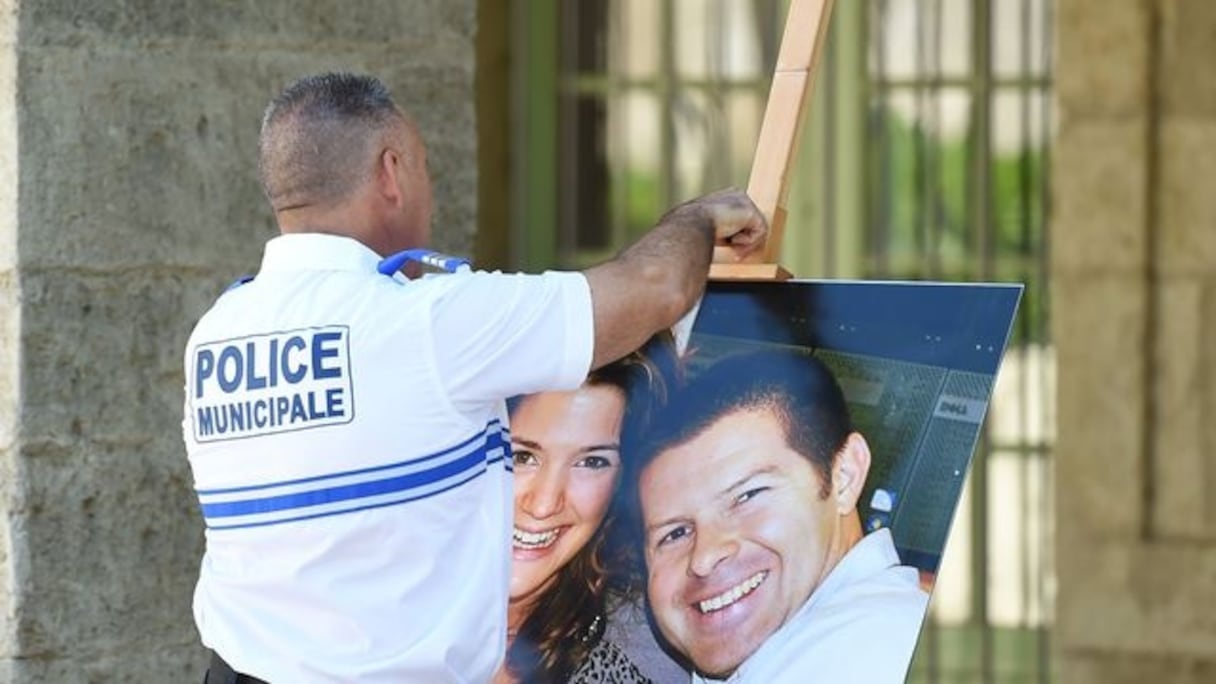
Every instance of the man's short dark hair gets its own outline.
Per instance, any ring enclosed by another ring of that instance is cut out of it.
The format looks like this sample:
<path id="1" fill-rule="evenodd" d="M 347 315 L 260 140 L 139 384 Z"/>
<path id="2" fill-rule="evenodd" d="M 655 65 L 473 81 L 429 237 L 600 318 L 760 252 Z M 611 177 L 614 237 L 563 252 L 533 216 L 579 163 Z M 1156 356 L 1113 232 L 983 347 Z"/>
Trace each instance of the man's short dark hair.
<path id="1" fill-rule="evenodd" d="M 654 420 L 643 451 L 639 472 L 664 451 L 687 443 L 727 415 L 750 410 L 769 410 L 778 419 L 789 447 L 810 461 L 820 477 L 822 498 L 828 496 L 831 490 L 833 460 L 854 428 L 842 390 L 827 366 L 806 351 L 781 349 L 732 355 L 714 363 L 673 396 L 670 403 Z"/>
<path id="2" fill-rule="evenodd" d="M 368 162 L 371 146 L 380 142 L 384 133 L 403 118 L 385 85 L 374 77 L 344 73 L 324 73 L 303 78 L 292 84 L 270 103 L 264 114 L 259 142 L 259 169 L 264 192 L 276 210 L 309 204 L 326 204 L 346 198 L 370 172 Z"/>

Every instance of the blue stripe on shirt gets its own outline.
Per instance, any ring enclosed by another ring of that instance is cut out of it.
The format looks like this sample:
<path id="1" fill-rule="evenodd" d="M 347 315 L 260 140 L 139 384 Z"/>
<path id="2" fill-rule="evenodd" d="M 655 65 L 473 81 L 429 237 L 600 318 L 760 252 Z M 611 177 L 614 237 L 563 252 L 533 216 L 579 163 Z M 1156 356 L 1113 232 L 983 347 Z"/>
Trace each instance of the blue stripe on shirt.
<path id="1" fill-rule="evenodd" d="M 453 489 L 485 473 L 488 466 L 503 461 L 505 470 L 511 471 L 510 443 L 506 430 L 494 419 L 479 433 L 455 446 L 437 453 L 388 465 L 325 475 L 250 486 L 204 490 L 197 490 L 203 515 L 209 529 L 227 529 L 274 524 L 375 508 L 423 499 Z"/>
<path id="2" fill-rule="evenodd" d="M 501 425 L 500 420 L 494 419 L 488 422 L 484 430 L 454 446 L 436 453 L 396 463 L 343 472 L 255 485 L 212 489 L 195 489 L 199 497 L 221 494 L 272 489 L 280 487 L 315 482 L 384 471 L 437 459 L 466 447 L 484 438 L 488 440 L 492 439 L 503 445 L 509 445 L 509 430 Z"/>

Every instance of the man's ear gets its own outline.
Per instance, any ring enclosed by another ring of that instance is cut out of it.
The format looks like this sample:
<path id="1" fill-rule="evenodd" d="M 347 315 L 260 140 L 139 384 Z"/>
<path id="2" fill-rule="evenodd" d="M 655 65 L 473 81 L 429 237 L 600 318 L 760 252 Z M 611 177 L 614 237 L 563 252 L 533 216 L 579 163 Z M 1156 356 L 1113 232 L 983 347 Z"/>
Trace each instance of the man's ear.
<path id="1" fill-rule="evenodd" d="M 375 179 L 377 191 L 387 201 L 397 207 L 404 201 L 398 176 L 403 172 L 403 160 L 399 152 L 390 147 L 386 147 L 381 152 L 377 161 Z"/>
<path id="2" fill-rule="evenodd" d="M 871 452 L 865 439 L 859 432 L 852 432 L 836 456 L 833 468 L 833 494 L 839 514 L 845 515 L 854 511 L 866 480 L 871 463 Z"/>

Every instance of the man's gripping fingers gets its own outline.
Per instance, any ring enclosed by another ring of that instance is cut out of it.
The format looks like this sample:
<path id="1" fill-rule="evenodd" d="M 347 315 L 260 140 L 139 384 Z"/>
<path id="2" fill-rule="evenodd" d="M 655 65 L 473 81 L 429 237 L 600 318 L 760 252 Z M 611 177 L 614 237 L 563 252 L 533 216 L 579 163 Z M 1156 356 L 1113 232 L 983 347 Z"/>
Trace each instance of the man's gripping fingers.
<path id="1" fill-rule="evenodd" d="M 715 193 L 706 197 L 706 207 L 714 223 L 716 240 L 717 245 L 730 247 L 738 258 L 745 256 L 763 244 L 768 230 L 767 224 L 762 214 L 745 192 L 733 188 Z"/>

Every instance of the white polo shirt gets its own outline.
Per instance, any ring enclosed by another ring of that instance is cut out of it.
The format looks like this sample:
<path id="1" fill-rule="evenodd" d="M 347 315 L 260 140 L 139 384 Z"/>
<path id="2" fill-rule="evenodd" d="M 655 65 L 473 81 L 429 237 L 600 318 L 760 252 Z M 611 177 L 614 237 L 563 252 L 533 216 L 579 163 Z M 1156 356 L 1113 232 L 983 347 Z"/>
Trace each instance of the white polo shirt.
<path id="1" fill-rule="evenodd" d="M 867 684 L 900 684 L 906 680 L 930 596 L 920 588 L 918 571 L 901 563 L 889 529 L 881 529 L 867 535 L 846 554 L 794 616 L 771 636 L 725 681 L 734 684 L 802 684 L 806 682 L 863 682 Z M 712 684 L 719 681 L 693 674 L 693 684 Z"/>
<path id="2" fill-rule="evenodd" d="M 340 682 L 486 682 L 496 670 L 504 648 L 512 512 L 511 464 L 504 397 L 543 390 L 577 388 L 589 371 L 594 342 L 590 290 L 582 274 L 511 275 L 484 273 L 438 275 L 412 281 L 377 274 L 378 254 L 349 238 L 313 234 L 279 236 L 267 244 L 260 272 L 252 282 L 228 291 L 200 320 L 187 342 L 183 432 L 206 527 L 206 547 L 193 605 L 201 640 L 241 672 L 277 683 Z"/>

